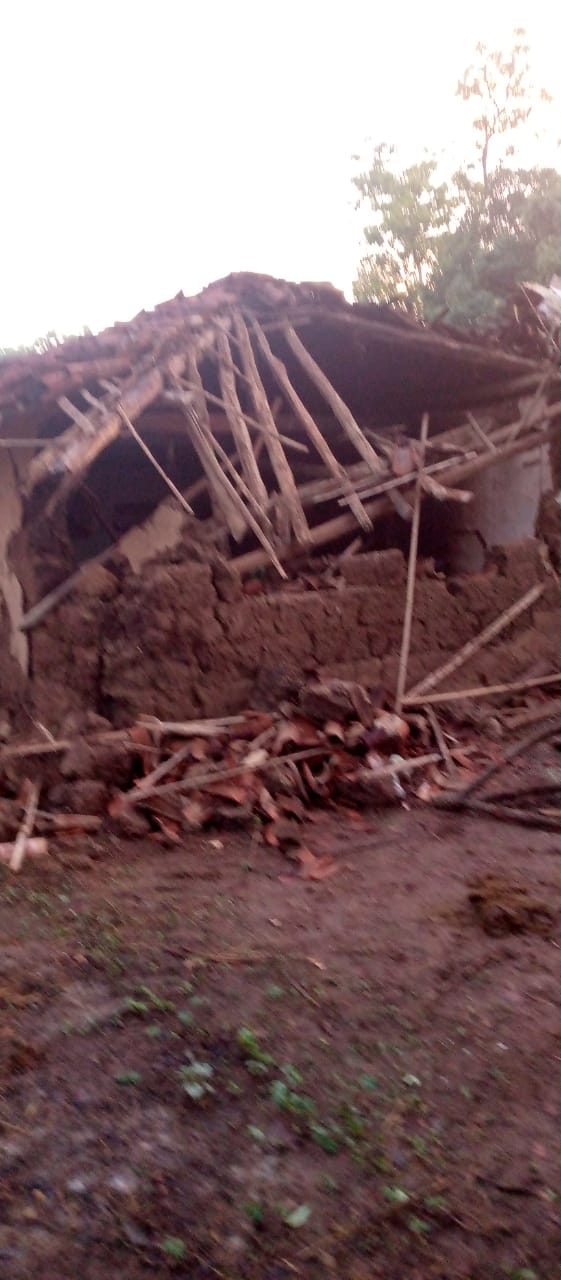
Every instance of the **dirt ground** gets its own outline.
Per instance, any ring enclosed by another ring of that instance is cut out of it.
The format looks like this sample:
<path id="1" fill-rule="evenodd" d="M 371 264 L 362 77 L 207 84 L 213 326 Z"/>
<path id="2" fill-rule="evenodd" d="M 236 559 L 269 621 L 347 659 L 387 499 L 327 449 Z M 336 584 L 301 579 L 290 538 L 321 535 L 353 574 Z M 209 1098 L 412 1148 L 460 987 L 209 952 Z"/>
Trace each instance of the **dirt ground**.
<path id="1" fill-rule="evenodd" d="M 0 1270 L 9 1280 L 165 1276 L 239 1280 L 439 1278 L 443 1280 L 550 1280 L 559 1273 L 561 1169 L 558 1136 L 561 1113 L 561 846 L 556 835 L 420 807 L 354 819 L 324 814 L 308 828 L 307 843 L 336 860 L 338 873 L 318 883 L 302 880 L 289 860 L 246 835 L 210 834 L 169 849 L 155 842 L 82 841 L 41 870 L 28 864 L 19 878 L 2 873 L 0 897 Z"/>

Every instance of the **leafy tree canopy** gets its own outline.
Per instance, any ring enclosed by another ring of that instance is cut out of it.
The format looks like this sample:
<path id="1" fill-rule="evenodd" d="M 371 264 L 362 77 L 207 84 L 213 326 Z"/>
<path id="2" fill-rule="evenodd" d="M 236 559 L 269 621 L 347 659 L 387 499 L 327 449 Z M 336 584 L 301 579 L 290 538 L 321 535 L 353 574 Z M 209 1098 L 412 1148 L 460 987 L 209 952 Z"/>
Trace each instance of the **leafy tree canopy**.
<path id="1" fill-rule="evenodd" d="M 520 131 L 527 128 L 537 102 L 550 102 L 549 94 L 532 86 L 528 46 L 523 30 L 516 29 L 508 55 L 477 45 L 477 61 L 466 70 L 456 92 L 472 109 L 474 160 L 447 180 L 439 180 L 437 159 L 426 153 L 419 162 L 400 170 L 394 148 L 384 143 L 377 145 L 369 168 L 354 177 L 359 206 L 368 208 L 371 216 L 364 233 L 369 250 L 359 264 L 354 290 L 357 300 L 391 301 L 429 320 L 439 318 L 456 327 L 486 331 L 501 326 L 516 285 L 527 279 L 547 284 L 553 273 L 561 271 L 561 174 L 550 168 L 517 169 L 509 166 Z"/>

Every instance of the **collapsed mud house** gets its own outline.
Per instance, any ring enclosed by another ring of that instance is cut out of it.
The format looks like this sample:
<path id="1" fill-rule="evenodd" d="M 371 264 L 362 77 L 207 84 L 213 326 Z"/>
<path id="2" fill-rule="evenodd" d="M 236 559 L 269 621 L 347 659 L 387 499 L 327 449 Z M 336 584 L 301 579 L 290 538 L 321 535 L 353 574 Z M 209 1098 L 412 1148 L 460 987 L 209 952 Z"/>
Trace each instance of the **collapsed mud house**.
<path id="1" fill-rule="evenodd" d="M 289 673 L 315 671 L 395 685 L 403 613 L 413 491 L 419 484 L 423 500 L 409 676 L 418 681 L 547 575 L 534 530 L 541 495 L 560 483 L 553 445 L 553 482 L 549 454 L 561 420 L 561 383 L 556 373 L 542 363 L 428 330 L 388 308 L 351 306 L 329 285 L 296 285 L 242 273 L 211 285 L 195 298 L 179 297 L 96 336 L 72 339 L 41 354 L 16 355 L 0 364 L 0 635 L 0 703 L 7 718 L 18 721 L 23 708 L 53 732 L 70 710 L 89 708 L 122 725 L 141 712 L 166 717 L 230 714 L 268 693 Z M 556 655 L 557 587 L 552 578 L 512 626 L 513 641 L 499 668 L 506 679 L 525 674 L 540 657 L 546 662 Z M 470 671 L 482 680 L 496 677 L 495 649 L 482 650 Z M 423 420 L 429 439 L 419 443 Z"/>

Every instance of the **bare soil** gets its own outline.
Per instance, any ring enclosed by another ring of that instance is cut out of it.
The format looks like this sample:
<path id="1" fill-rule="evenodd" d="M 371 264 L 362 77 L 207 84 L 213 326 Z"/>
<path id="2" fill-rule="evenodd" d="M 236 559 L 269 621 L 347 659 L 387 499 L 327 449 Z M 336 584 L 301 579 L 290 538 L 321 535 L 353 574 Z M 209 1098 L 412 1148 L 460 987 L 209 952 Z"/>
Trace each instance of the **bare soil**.
<path id="1" fill-rule="evenodd" d="M 212 834 L 169 849 L 156 842 L 81 841 L 41 869 L 28 864 L 19 878 L 1 875 L 0 890 L 0 1270 L 9 1280 L 165 1276 L 243 1280 L 437 1278 L 441 1280 L 550 1280 L 559 1273 L 561 1169 L 558 1138 L 561 1115 L 561 842 L 551 834 L 418 807 L 363 818 L 323 815 L 306 831 L 309 847 L 336 860 L 338 873 L 321 882 L 305 882 L 288 859 L 246 835 Z"/>

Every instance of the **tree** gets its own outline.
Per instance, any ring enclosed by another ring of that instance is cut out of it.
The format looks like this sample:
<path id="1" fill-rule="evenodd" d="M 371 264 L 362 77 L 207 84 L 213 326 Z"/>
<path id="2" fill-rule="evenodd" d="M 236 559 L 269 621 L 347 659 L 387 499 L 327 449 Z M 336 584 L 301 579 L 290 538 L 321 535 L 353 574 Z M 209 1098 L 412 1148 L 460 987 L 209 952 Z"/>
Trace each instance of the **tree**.
<path id="1" fill-rule="evenodd" d="M 502 136 L 511 134 L 522 125 L 527 123 L 535 107 L 536 90 L 530 78 L 529 49 L 524 29 L 518 28 L 513 31 L 513 46 L 507 58 L 498 50 L 491 50 L 480 42 L 476 47 L 478 61 L 466 70 L 462 79 L 458 83 L 456 93 L 468 103 L 475 99 L 477 113 L 473 121 L 477 150 L 480 154 L 484 189 L 489 190 L 489 152 L 492 141 Z M 542 88 L 538 96 L 542 101 L 551 102 L 551 96 Z M 512 143 L 506 149 L 507 156 L 515 153 Z"/>
<path id="2" fill-rule="evenodd" d="M 384 144 L 376 148 L 371 168 L 353 178 L 360 204 L 367 203 L 375 216 L 364 232 L 370 250 L 360 264 L 353 290 L 358 300 L 395 301 L 427 319 L 444 318 L 454 326 L 487 330 L 502 324 L 509 296 L 523 279 L 547 283 L 553 272 L 561 270 L 561 175 L 551 169 L 513 169 L 504 162 L 514 153 L 514 134 L 527 126 L 537 101 L 551 101 L 544 89 L 536 93 L 531 82 L 528 45 L 523 30 L 516 29 L 509 55 L 477 45 L 477 62 L 467 69 L 456 90 L 459 96 L 474 107 L 473 132 L 476 161 L 455 173 L 449 182 L 439 181 L 437 161 L 430 156 L 402 171 L 396 170 L 394 149 Z"/>
<path id="3" fill-rule="evenodd" d="M 361 261 L 355 292 L 358 298 L 374 298 L 379 302 L 402 301 L 421 313 L 424 293 L 436 266 L 435 238 L 451 223 L 452 207 L 446 184 L 435 183 L 436 160 L 428 158 L 397 173 L 390 165 L 396 149 L 382 144 L 376 147 L 372 164 L 369 170 L 356 176 L 354 182 L 362 201 L 368 201 L 374 214 L 374 221 L 364 229 L 365 239 L 375 252 Z"/>

